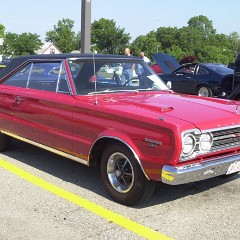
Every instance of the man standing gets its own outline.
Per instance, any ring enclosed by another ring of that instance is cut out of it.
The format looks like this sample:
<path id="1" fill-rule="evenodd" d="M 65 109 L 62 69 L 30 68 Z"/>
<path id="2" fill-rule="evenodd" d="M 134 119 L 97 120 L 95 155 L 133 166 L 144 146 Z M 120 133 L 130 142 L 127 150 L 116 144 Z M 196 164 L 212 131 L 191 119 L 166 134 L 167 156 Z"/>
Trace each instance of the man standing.
<path id="1" fill-rule="evenodd" d="M 148 64 L 150 64 L 150 59 L 149 58 L 145 56 L 144 52 L 142 52 L 141 51 L 140 56 L 144 61 L 145 62 Z"/>
<path id="2" fill-rule="evenodd" d="M 122 77 L 121 78 L 122 85 L 131 85 L 131 80 L 133 77 L 133 72 L 134 64 L 132 63 L 125 62 L 123 65 Z M 124 55 L 129 56 L 131 56 L 130 49 L 128 48 L 127 47 L 124 51 Z"/>

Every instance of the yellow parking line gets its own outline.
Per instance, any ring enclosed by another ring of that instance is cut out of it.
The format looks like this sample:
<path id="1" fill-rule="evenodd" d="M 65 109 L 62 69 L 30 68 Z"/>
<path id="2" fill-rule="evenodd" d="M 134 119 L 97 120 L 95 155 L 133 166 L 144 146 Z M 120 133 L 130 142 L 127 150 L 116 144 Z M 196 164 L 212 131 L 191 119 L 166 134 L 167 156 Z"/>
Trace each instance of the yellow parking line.
<path id="1" fill-rule="evenodd" d="M 103 207 L 92 202 L 86 199 L 67 191 L 47 182 L 42 179 L 35 176 L 17 167 L 2 159 L 0 159 L 0 167 L 1 167 L 36 185 L 58 196 L 78 205 L 79 206 L 90 211 L 95 214 L 96 214 L 129 230 L 147 239 L 167 240 L 171 239 L 170 238 L 162 234 L 129 219 L 116 213 L 104 208 Z"/>

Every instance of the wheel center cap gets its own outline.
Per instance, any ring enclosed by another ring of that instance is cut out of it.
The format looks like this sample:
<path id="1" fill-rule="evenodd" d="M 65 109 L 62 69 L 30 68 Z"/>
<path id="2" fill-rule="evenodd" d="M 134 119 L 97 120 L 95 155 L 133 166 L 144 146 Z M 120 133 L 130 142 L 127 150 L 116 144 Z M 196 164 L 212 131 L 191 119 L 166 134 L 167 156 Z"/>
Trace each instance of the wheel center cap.
<path id="1" fill-rule="evenodd" d="M 116 177 L 119 177 L 121 175 L 121 171 L 120 170 L 116 170 L 115 175 L 116 173 Z"/>

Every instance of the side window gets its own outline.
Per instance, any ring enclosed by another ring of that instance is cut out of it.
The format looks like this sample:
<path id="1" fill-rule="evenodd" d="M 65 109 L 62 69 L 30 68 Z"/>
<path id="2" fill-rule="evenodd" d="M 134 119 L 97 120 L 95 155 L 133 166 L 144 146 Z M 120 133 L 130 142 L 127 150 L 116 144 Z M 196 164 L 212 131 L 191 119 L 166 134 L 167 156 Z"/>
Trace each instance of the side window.
<path id="1" fill-rule="evenodd" d="M 70 94 L 68 82 L 69 82 L 67 77 L 66 72 L 64 68 L 63 63 L 62 63 L 59 69 L 56 71 L 56 69 L 54 70 L 58 73 L 58 77 L 57 90 L 58 93 L 69 94 Z"/>
<path id="2" fill-rule="evenodd" d="M 6 85 L 15 86 L 24 88 L 35 89 L 53 92 L 68 94 L 70 93 L 66 73 L 62 62 L 36 62 L 34 63 L 30 63 L 5 81 L 3 84 Z"/>
<path id="3" fill-rule="evenodd" d="M 203 68 L 201 67 L 200 66 L 197 72 L 197 75 L 204 75 L 209 74 L 209 72 Z"/>
<path id="4" fill-rule="evenodd" d="M 174 72 L 178 75 L 193 75 L 194 73 L 194 66 L 188 65 L 186 66 L 184 66 L 179 69 L 176 71 Z"/>
<path id="5" fill-rule="evenodd" d="M 27 88 L 42 90 L 54 92 L 56 92 L 58 79 L 59 74 L 59 70 L 61 66 L 61 62 L 55 63 L 57 62 L 46 62 L 42 63 L 33 63 L 29 77 L 29 81 L 27 85 Z"/>
<path id="6" fill-rule="evenodd" d="M 6 85 L 19 87 L 26 88 L 28 81 L 30 72 L 32 65 L 33 64 L 28 64 L 28 65 L 16 73 L 5 81 L 4 80 L 3 85 Z"/>

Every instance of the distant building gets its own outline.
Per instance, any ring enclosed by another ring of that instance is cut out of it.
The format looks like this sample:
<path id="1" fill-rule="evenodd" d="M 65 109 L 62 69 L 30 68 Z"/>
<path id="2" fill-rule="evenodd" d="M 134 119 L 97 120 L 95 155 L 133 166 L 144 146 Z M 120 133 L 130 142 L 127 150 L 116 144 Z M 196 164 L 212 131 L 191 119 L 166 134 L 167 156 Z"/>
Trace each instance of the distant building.
<path id="1" fill-rule="evenodd" d="M 60 54 L 62 53 L 58 47 L 53 43 L 45 43 L 40 49 L 36 51 L 36 54 Z"/>

